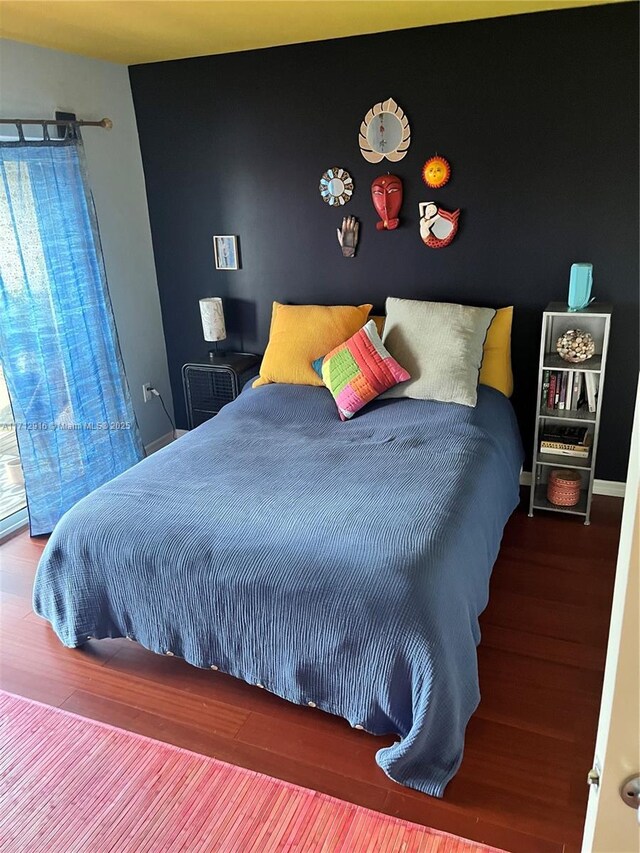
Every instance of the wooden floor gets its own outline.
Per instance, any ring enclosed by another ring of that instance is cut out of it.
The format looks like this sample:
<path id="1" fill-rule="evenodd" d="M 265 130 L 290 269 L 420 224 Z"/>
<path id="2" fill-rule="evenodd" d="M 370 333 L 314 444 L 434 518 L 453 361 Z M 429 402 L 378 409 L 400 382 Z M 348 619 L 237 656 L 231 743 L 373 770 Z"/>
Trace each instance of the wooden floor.
<path id="1" fill-rule="evenodd" d="M 21 534 L 0 546 L 0 685 L 3 689 L 172 743 L 394 815 L 518 853 L 568 853 L 579 850 L 587 793 L 585 779 L 592 760 L 602 679 L 622 501 L 603 497 L 595 498 L 590 528 L 576 519 L 541 513 L 532 520 L 520 509 L 509 522 L 491 584 L 490 604 L 481 619 L 482 639 L 479 654 L 482 701 L 468 728 L 463 765 L 440 801 L 390 782 L 373 760 L 377 748 L 391 741 L 351 729 L 346 722 L 314 709 L 298 707 L 222 674 L 198 670 L 175 658 L 157 656 L 126 640 L 93 641 L 81 650 L 64 649 L 46 623 L 31 612 L 30 599 L 33 576 L 44 541 Z"/>

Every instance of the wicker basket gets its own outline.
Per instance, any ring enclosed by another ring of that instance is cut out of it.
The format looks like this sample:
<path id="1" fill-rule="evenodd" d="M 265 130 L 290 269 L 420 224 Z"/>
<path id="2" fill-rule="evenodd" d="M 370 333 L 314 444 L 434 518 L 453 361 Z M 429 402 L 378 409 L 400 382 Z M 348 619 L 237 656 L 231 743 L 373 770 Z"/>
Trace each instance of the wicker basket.
<path id="1" fill-rule="evenodd" d="M 557 506 L 568 507 L 574 506 L 579 502 L 582 480 L 580 475 L 577 471 L 566 469 L 555 469 L 550 472 L 547 490 L 547 498 L 549 502 Z"/>

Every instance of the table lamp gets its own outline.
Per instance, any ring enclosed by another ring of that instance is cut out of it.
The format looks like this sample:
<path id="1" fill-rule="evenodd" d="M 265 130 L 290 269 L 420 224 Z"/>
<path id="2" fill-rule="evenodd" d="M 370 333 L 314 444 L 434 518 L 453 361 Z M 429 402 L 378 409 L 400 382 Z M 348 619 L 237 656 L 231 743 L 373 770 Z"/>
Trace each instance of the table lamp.
<path id="1" fill-rule="evenodd" d="M 210 359 L 219 354 L 218 347 L 218 342 L 226 339 L 226 331 L 224 313 L 222 301 L 221 297 L 207 297 L 199 300 L 204 339 L 211 342 L 215 342 L 215 348 L 209 351 Z"/>

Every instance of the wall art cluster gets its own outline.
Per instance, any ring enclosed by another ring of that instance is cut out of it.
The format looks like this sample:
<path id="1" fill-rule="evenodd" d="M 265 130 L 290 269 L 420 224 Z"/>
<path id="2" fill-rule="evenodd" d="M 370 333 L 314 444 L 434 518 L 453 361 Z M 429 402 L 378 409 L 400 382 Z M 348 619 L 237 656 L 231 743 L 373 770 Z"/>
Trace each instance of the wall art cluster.
<path id="1" fill-rule="evenodd" d="M 410 124 L 403 110 L 392 97 L 374 105 L 366 114 L 359 128 L 358 141 L 361 154 L 367 162 L 376 164 L 385 159 L 395 163 L 405 158 L 412 141 Z M 434 200 L 419 202 L 419 234 L 424 244 L 431 249 L 440 249 L 449 246 L 458 233 L 460 209 L 447 210 Z M 376 231 L 394 231 L 401 225 L 400 212 L 403 201 L 403 178 L 388 172 L 373 179 L 371 183 L 371 200 L 379 219 L 376 223 Z M 319 187 L 321 198 L 331 207 L 342 207 L 350 201 L 354 192 L 354 182 L 349 172 L 341 167 L 331 167 L 321 176 Z M 431 189 L 440 189 L 449 183 L 453 171 L 448 160 L 436 153 L 424 162 L 421 173 L 424 184 Z M 359 223 L 355 216 L 345 216 L 337 230 L 338 242 L 344 257 L 354 257 L 358 243 Z"/>

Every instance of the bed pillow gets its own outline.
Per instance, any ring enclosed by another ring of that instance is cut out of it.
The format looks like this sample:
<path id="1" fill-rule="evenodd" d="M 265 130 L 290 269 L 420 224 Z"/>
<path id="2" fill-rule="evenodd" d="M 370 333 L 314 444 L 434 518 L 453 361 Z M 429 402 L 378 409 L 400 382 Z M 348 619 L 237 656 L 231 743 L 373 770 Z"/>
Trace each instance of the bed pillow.
<path id="1" fill-rule="evenodd" d="M 285 383 L 323 386 L 322 381 L 310 364 L 347 339 L 366 323 L 372 305 L 348 306 L 290 305 L 273 302 L 269 341 L 261 365 L 259 378 L 253 382 L 253 387 L 271 383 Z"/>
<path id="2" fill-rule="evenodd" d="M 385 320 L 386 319 L 384 315 L 373 315 L 369 318 L 374 321 L 377 329 L 378 335 L 382 338 L 384 330 Z"/>
<path id="3" fill-rule="evenodd" d="M 480 373 L 480 384 L 487 385 L 496 389 L 509 398 L 513 392 L 513 375 L 511 361 L 511 334 L 513 311 L 513 306 L 499 309 L 489 327 L 484 347 L 484 353 Z"/>
<path id="4" fill-rule="evenodd" d="M 511 360 L 511 335 L 513 311 L 513 306 L 498 309 L 489 328 L 483 349 L 483 359 L 481 367 L 479 383 L 498 390 L 508 397 L 512 396 L 514 383 Z M 370 316 L 376 324 L 378 334 L 383 338 L 385 316 Z"/>
<path id="5" fill-rule="evenodd" d="M 341 420 L 349 419 L 368 403 L 375 399 L 384 391 L 410 378 L 409 374 L 389 353 L 383 345 L 377 331 L 376 324 L 373 319 L 346 341 L 334 349 L 325 356 L 314 361 L 312 366 L 320 376 L 335 400 Z"/>
<path id="6" fill-rule="evenodd" d="M 496 313 L 494 309 L 470 307 L 454 304 L 390 298 L 386 301 L 386 318 L 383 342 L 389 353 L 406 368 L 411 376 L 410 380 L 387 391 L 384 397 L 403 397 L 457 403 L 472 407 L 476 405 L 479 374 L 487 331 Z"/>

